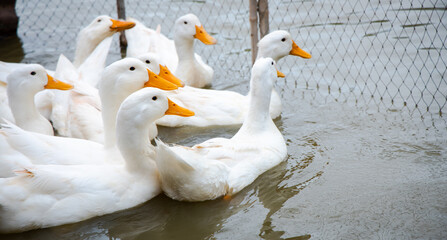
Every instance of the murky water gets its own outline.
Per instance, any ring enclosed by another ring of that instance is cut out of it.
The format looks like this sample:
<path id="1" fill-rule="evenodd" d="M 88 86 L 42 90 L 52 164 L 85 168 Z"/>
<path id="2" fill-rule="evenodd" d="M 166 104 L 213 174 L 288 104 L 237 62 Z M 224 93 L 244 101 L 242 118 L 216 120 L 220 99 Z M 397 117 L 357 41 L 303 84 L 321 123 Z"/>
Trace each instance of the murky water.
<path id="1" fill-rule="evenodd" d="M 377 83 L 378 79 L 386 79 L 388 75 L 365 74 L 367 63 L 359 63 L 351 68 L 359 72 L 358 79 L 344 79 L 336 73 L 330 76 L 315 69 L 318 65 L 331 65 L 329 69 L 349 69 L 349 65 L 331 63 L 322 49 L 340 46 L 338 41 L 321 41 L 305 44 L 318 33 L 325 35 L 324 24 L 309 24 L 297 34 L 294 30 L 298 27 L 286 16 L 282 23 L 272 22 L 292 31 L 293 38 L 314 56 L 310 61 L 289 57 L 280 61 L 277 66 L 288 76 L 285 80 L 278 80 L 277 87 L 283 99 L 283 112 L 281 118 L 275 121 L 287 141 L 289 157 L 286 162 L 268 171 L 228 202 L 221 199 L 199 203 L 186 203 L 175 201 L 161 195 L 138 207 L 73 224 L 0 237 L 10 239 L 260 239 L 445 239 L 447 226 L 447 121 L 445 117 L 428 113 L 421 117 L 412 110 L 395 106 L 390 107 L 383 102 L 394 98 L 384 93 L 384 100 L 377 100 L 361 94 L 362 87 L 368 89 L 368 82 Z M 250 53 L 244 50 L 249 47 L 248 37 L 248 21 L 240 16 L 246 14 L 246 4 L 233 6 L 226 0 L 221 6 L 226 10 L 233 10 L 231 17 L 221 17 L 217 13 L 210 23 L 202 23 L 211 28 L 219 42 L 223 54 L 218 56 L 207 46 L 199 46 L 197 52 L 203 51 L 216 71 L 216 89 L 229 89 L 245 93 L 248 88 Z M 230 137 L 237 131 L 239 125 L 216 128 L 160 128 L 160 138 L 167 142 L 192 145 L 217 136 Z M 32 29 L 20 29 L 26 62 L 39 62 L 49 67 L 54 66 L 57 58 L 54 48 L 41 47 L 33 48 L 37 43 L 32 42 Z M 371 55 L 373 60 L 380 62 L 382 52 L 392 51 L 392 45 L 385 45 L 385 49 L 374 51 L 368 48 L 356 48 L 357 55 Z M 179 1 L 174 1 L 171 8 L 179 15 L 172 16 L 159 12 L 146 14 L 153 17 L 165 17 L 168 25 L 187 10 L 177 9 Z M 6 54 L 12 58 L 20 58 L 20 47 L 0 48 L 0 57 Z M 218 10 L 187 2 L 187 6 L 197 11 L 200 18 L 209 10 L 213 15 Z M 330 15 L 333 28 L 343 28 L 343 19 Z M 365 22 L 359 21 L 357 25 L 345 26 L 350 32 L 363 27 Z M 119 56 L 116 43 L 108 61 L 116 60 Z M 341 88 L 334 91 L 323 90 L 334 82 Z M 63 48 L 69 56 L 74 47 L 62 42 Z M 346 54 L 345 62 L 357 61 L 356 57 Z M 392 61 L 381 64 L 386 65 L 399 60 L 397 55 L 391 57 Z M 49 11 L 47 4 L 37 9 Z M 439 73 L 439 81 L 443 80 L 445 72 Z M 308 79 L 321 78 L 316 84 Z M 226 80 L 229 72 L 236 77 Z M 237 34 L 230 34 L 240 24 Z M 425 59 L 417 57 L 415 65 Z M 93 10 L 85 15 L 98 15 Z M 373 45 L 382 38 L 374 38 Z M 284 6 L 278 1 L 278 9 Z M 219 32 L 218 24 L 224 27 Z M 442 94 L 444 85 L 439 85 Z M 218 64 L 225 59 L 231 61 Z M 380 35 L 379 27 L 375 32 Z"/>

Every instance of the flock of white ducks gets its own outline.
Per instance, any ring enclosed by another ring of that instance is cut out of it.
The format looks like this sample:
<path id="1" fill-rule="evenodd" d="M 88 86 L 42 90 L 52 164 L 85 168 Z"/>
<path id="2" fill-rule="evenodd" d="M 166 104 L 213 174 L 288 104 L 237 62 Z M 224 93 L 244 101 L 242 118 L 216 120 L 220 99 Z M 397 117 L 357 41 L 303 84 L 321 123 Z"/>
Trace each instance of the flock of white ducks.
<path id="1" fill-rule="evenodd" d="M 120 21 L 101 15 L 80 31 L 73 63 L 61 54 L 55 73 L 36 64 L 0 63 L 0 125 L 0 232 L 17 232 L 71 223 L 129 208 L 145 202 L 162 192 L 173 199 L 185 201 L 203 201 L 224 197 L 229 198 L 253 182 L 258 176 L 286 159 L 287 151 L 285 141 L 273 121 L 281 112 L 281 101 L 273 86 L 277 78 L 285 76 L 276 69 L 276 61 L 288 55 L 310 58 L 309 54 L 298 47 L 287 31 L 275 31 L 265 36 L 258 44 L 258 57 L 251 71 L 250 90 L 246 96 L 235 92 L 197 88 L 212 86 L 213 71 L 194 50 L 194 38 L 208 45 L 217 44 L 216 39 L 209 35 L 195 15 L 189 13 L 175 21 L 173 41 L 161 34 L 160 26 L 154 31 L 136 20 Z M 214 138 L 192 147 L 167 145 L 157 138 L 157 125 L 170 126 L 205 126 L 242 124 L 240 130 L 231 138 Z M 105 62 L 111 43 L 113 34 L 125 29 L 128 41 L 127 57 L 105 67 Z M 54 128 L 59 136 L 52 136 Z M 155 138 L 156 147 L 150 142 Z"/>

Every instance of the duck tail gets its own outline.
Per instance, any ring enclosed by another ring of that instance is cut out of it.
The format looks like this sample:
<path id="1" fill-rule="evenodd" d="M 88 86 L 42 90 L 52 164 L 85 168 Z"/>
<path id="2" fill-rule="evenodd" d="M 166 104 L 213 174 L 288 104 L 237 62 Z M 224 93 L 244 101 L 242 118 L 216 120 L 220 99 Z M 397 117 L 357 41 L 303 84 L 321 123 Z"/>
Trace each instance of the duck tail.
<path id="1" fill-rule="evenodd" d="M 181 157 L 176 153 L 171 150 L 169 146 L 156 137 L 155 141 L 157 145 L 156 148 L 157 157 L 156 158 L 157 165 L 161 168 L 167 170 L 171 169 L 171 170 L 175 169 L 177 170 L 190 171 L 194 170 L 194 167 L 187 162 Z"/>

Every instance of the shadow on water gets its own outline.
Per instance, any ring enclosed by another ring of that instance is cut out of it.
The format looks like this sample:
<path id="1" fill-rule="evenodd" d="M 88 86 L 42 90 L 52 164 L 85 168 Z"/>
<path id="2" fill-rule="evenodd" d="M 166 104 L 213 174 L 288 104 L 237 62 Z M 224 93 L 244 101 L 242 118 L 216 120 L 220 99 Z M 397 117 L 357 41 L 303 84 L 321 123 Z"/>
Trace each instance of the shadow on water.
<path id="1" fill-rule="evenodd" d="M 308 166 L 314 162 L 315 154 L 318 151 L 319 145 L 316 140 L 310 137 L 305 137 L 302 142 L 298 144 L 300 146 L 293 146 L 293 148 L 310 148 L 310 151 L 305 152 L 297 158 L 292 155 L 288 155 L 288 159 L 278 166 L 264 173 L 253 185 L 259 185 L 259 191 L 258 196 L 259 200 L 268 211 L 258 235 L 264 239 L 309 239 L 312 235 L 306 235 L 289 238 L 281 238 L 286 233 L 283 231 L 276 231 L 272 223 L 272 215 L 282 208 L 285 202 L 296 195 L 313 181 L 318 178 L 323 174 L 323 171 L 319 171 L 298 182 L 293 181 L 292 185 L 288 186 L 288 181 L 292 176 L 301 174 Z M 292 142 L 288 141 L 289 149 Z"/>
<path id="2" fill-rule="evenodd" d="M 142 205 L 128 210 L 127 210 L 95 218 L 81 222 L 57 227 L 31 231 L 20 234 L 0 235 L 0 239 L 110 239 L 114 238 L 125 239 L 183 239 L 187 237 L 191 239 L 204 239 L 220 229 L 222 221 L 242 206 L 229 207 L 229 202 L 222 199 L 211 201 L 193 203 L 174 201 L 162 194 Z"/>
<path id="3" fill-rule="evenodd" d="M 241 125 L 231 125 L 229 126 L 213 126 L 201 128 L 202 127 L 194 127 L 190 126 L 186 127 L 179 127 L 173 128 L 158 126 L 158 137 L 163 141 L 167 143 L 175 143 L 181 145 L 187 146 L 191 146 L 200 143 L 209 139 L 217 137 L 230 138 L 238 131 Z"/>

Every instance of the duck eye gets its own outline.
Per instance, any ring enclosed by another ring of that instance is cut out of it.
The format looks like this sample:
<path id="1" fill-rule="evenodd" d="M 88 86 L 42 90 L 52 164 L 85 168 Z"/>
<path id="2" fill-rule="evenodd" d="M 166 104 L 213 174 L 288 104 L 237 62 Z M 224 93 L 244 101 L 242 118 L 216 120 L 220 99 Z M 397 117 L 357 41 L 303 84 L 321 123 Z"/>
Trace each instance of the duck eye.
<path id="1" fill-rule="evenodd" d="M 272 65 L 274 65 L 274 62 L 271 62 Z"/>
<path id="2" fill-rule="evenodd" d="M 135 67 L 132 66 L 131 68 L 130 66 L 130 70 L 133 71 L 135 70 Z"/>
<path id="3" fill-rule="evenodd" d="M 156 101 L 157 99 L 156 95 L 155 97 L 154 95 L 152 98 L 153 101 Z"/>
<path id="4" fill-rule="evenodd" d="M 149 60 L 144 61 L 148 64 L 152 63 L 149 61 L 151 60 Z"/>
<path id="5" fill-rule="evenodd" d="M 33 71 L 29 74 L 34 75 L 37 73 Z"/>
<path id="6" fill-rule="evenodd" d="M 284 42 L 285 42 L 286 38 L 282 38 L 281 41 Z"/>
<path id="7" fill-rule="evenodd" d="M 187 24 L 187 21 L 184 21 L 184 24 Z"/>
<path id="8" fill-rule="evenodd" d="M 98 19 L 97 22 L 101 22 L 101 19 Z"/>

